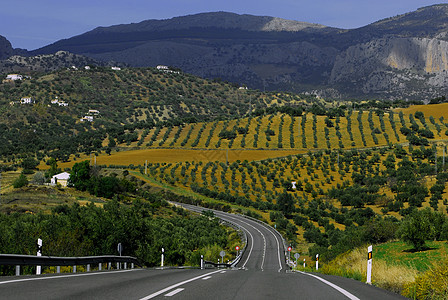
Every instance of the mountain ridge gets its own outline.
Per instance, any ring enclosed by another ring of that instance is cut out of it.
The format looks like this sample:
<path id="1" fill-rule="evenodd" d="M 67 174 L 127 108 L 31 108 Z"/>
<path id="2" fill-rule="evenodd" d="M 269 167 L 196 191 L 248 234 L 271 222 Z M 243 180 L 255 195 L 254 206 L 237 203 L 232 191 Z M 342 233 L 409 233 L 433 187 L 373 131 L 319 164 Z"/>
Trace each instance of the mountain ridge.
<path id="1" fill-rule="evenodd" d="M 153 67 L 160 64 L 178 67 L 186 72 L 206 78 L 220 78 L 260 89 L 283 90 L 302 93 L 311 91 L 325 97 L 408 99 L 428 99 L 448 93 L 448 89 L 444 84 L 448 79 L 446 60 L 448 53 L 445 43 L 448 39 L 448 4 L 440 4 L 421 8 L 416 11 L 384 19 L 356 29 L 340 29 L 322 25 L 264 16 L 242 15 L 225 12 L 202 13 L 162 20 L 147 20 L 137 23 L 100 27 L 72 38 L 61 40 L 42 48 L 29 52 L 29 55 L 48 54 L 63 50 L 104 62 L 112 61 L 121 62 L 133 67 Z"/>

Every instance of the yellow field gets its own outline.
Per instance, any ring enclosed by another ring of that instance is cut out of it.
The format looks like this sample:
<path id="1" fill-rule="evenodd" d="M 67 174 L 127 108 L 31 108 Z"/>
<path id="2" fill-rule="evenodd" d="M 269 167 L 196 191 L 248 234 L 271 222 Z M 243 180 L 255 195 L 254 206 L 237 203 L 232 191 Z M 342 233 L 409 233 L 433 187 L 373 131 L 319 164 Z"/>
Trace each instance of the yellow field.
<path id="1" fill-rule="evenodd" d="M 115 152 L 110 155 L 102 154 L 96 157 L 96 163 L 99 165 L 144 165 L 146 160 L 150 163 L 167 163 L 193 161 L 216 161 L 225 162 L 228 155 L 228 162 L 249 160 L 249 161 L 280 157 L 304 153 L 304 151 L 296 150 L 229 150 L 227 155 L 227 150 L 208 150 L 174 149 L 145 149 L 141 150 L 136 150 Z M 60 162 L 58 166 L 63 169 L 72 167 L 77 162 L 90 159 L 89 156 L 82 156 L 75 161 L 64 163 Z M 50 167 L 41 162 L 40 169 L 47 169 Z M 93 165 L 93 157 L 92 162 Z"/>
<path id="2" fill-rule="evenodd" d="M 415 114 L 415 112 L 420 111 L 424 113 L 425 117 L 430 116 L 432 116 L 437 119 L 443 116 L 444 118 L 448 118 L 448 103 L 440 103 L 442 104 L 422 105 L 414 105 L 407 108 L 402 109 L 398 109 L 396 110 L 397 112 L 402 111 L 404 115 L 411 114 Z"/>

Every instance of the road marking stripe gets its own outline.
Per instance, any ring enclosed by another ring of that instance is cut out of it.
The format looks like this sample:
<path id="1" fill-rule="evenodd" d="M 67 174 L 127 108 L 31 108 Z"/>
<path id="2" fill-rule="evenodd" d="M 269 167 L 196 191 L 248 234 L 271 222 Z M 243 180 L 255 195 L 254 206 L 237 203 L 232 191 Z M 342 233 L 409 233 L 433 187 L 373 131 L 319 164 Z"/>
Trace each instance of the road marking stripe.
<path id="1" fill-rule="evenodd" d="M 5 284 L 20 282 L 29 281 L 43 280 L 54 279 L 64 278 L 73 277 L 87 276 L 100 275 L 116 274 L 117 273 L 128 272 L 142 270 L 144 269 L 134 269 L 132 270 L 125 270 L 117 271 L 103 272 L 89 273 L 81 274 L 61 275 L 57 276 L 41 277 L 32 278 L 18 279 L 6 281 L 0 281 L 0 285 Z"/>
<path id="2" fill-rule="evenodd" d="M 221 270 L 217 270 L 217 271 L 212 272 L 199 276 L 186 280 L 170 286 L 154 293 L 140 299 L 141 300 L 146 300 L 151 299 L 155 297 L 168 291 L 190 282 L 197 280 L 202 278 L 216 273 L 221 272 Z"/>
<path id="3" fill-rule="evenodd" d="M 304 272 L 298 271 L 299 273 L 314 277 L 315 278 L 321 281 L 326 284 L 335 289 L 346 296 L 347 297 L 352 300 L 360 300 L 359 298 L 350 293 L 344 289 L 322 278 L 318 276 L 310 274 Z"/>
<path id="4" fill-rule="evenodd" d="M 202 278 L 202 280 L 207 280 L 211 278 L 211 276 L 207 276 L 207 277 Z"/>
<path id="5" fill-rule="evenodd" d="M 278 271 L 279 273 L 282 269 L 281 259 L 280 250 L 280 244 L 278 239 L 275 233 L 270 230 L 273 229 L 267 226 L 269 232 L 271 232 L 275 238 L 277 243 L 278 253 L 278 257 L 280 269 Z"/>
<path id="6" fill-rule="evenodd" d="M 256 230 L 260 233 L 264 241 L 263 257 L 262 260 L 261 269 L 263 272 L 266 250 L 266 241 L 265 237 L 261 231 L 257 228 L 250 224 L 242 220 L 237 219 L 238 218 L 233 218 L 234 220 L 236 219 L 236 220 L 250 226 Z M 244 268 L 248 261 L 251 253 L 252 252 L 253 242 L 253 237 L 251 233 L 245 228 L 246 230 L 250 235 L 252 239 L 251 248 L 251 250 L 248 257 L 246 261 L 242 267 Z M 281 262 L 280 264 L 280 268 L 279 272 L 282 269 L 281 264 Z M 232 219 L 232 217 L 230 217 L 231 219 Z M 243 228 L 245 227 L 243 226 L 242 226 Z M 278 261 L 280 262 L 280 260 Z M 278 241 L 277 242 L 278 244 Z"/>
<path id="7" fill-rule="evenodd" d="M 179 288 L 177 289 L 172 291 L 166 294 L 165 296 L 168 297 L 174 296 L 176 294 L 184 290 L 184 288 Z"/>
<path id="8" fill-rule="evenodd" d="M 219 272 L 222 274 L 226 273 L 226 271 L 221 271 L 223 272 Z"/>

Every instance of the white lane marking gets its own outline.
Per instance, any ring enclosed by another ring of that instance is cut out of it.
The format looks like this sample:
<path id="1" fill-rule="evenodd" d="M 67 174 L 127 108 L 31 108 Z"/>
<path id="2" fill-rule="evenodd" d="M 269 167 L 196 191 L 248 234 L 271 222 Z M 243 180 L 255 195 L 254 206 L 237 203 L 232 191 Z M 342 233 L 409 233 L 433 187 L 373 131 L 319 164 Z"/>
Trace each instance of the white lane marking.
<path id="1" fill-rule="evenodd" d="M 257 228 L 250 224 L 244 221 L 234 217 L 234 218 L 225 215 L 225 217 L 229 217 L 234 220 L 236 219 L 238 221 L 250 226 L 256 230 L 260 233 L 264 241 L 264 246 L 263 257 L 261 266 L 261 270 L 263 271 L 265 258 L 266 254 L 266 241 L 265 237 L 261 231 Z M 251 248 L 250 252 L 245 262 L 242 267 L 244 268 L 248 261 L 253 247 L 253 237 L 251 233 L 245 228 L 247 232 L 248 232 L 252 239 Z M 243 228 L 245 227 L 243 226 L 242 226 Z"/>
<path id="2" fill-rule="evenodd" d="M 207 277 L 202 278 L 202 280 L 207 280 L 211 278 L 211 276 L 207 276 Z"/>
<path id="3" fill-rule="evenodd" d="M 221 271 L 223 272 L 219 272 L 222 274 L 226 273 L 226 271 Z"/>
<path id="4" fill-rule="evenodd" d="M 244 268 L 248 261 L 252 253 L 253 247 L 253 240 L 254 240 L 252 235 L 247 229 L 243 227 L 247 232 L 250 236 L 251 238 L 251 243 L 250 243 L 251 245 L 248 256 L 247 257 L 245 262 L 242 267 Z"/>
<path id="5" fill-rule="evenodd" d="M 321 281 L 326 284 L 335 289 L 346 296 L 347 297 L 352 300 L 360 300 L 359 298 L 350 293 L 344 289 L 322 278 L 318 276 L 310 274 L 304 272 L 298 271 L 299 273 L 314 277 L 315 278 Z"/>
<path id="6" fill-rule="evenodd" d="M 268 229 L 268 231 L 272 233 L 275 238 L 277 243 L 278 255 L 279 264 L 280 268 L 278 271 L 279 273 L 282 269 L 281 259 L 280 248 L 280 244 L 276 234 L 272 230 L 269 226 Z"/>
<path id="7" fill-rule="evenodd" d="M 170 286 L 154 293 L 140 299 L 141 300 L 146 300 L 151 299 L 155 297 L 168 291 L 190 282 L 194 281 L 213 274 L 220 272 L 222 270 L 218 270 L 218 271 L 211 272 L 206 274 L 189 279 Z"/>
<path id="8" fill-rule="evenodd" d="M 132 270 L 123 270 L 119 271 L 103 272 L 90 273 L 80 274 L 62 275 L 56 276 L 40 277 L 32 278 L 18 279 L 6 281 L 2 281 L 1 280 L 0 285 L 5 284 L 21 282 L 28 281 L 47 280 L 52 279 L 66 278 L 73 277 L 89 276 L 98 275 L 106 275 L 133 271 L 144 270 L 142 269 L 134 269 Z"/>
<path id="9" fill-rule="evenodd" d="M 173 296 L 178 293 L 184 290 L 184 288 L 179 288 L 177 289 L 172 291 L 164 295 L 164 296 L 169 297 Z"/>

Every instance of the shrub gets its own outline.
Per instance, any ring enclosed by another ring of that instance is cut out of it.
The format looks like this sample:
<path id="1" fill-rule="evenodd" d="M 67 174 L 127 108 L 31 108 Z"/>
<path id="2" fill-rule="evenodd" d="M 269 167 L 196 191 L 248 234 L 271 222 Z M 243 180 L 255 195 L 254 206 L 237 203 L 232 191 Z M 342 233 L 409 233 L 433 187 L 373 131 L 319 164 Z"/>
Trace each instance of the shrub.
<path id="1" fill-rule="evenodd" d="M 13 186 L 15 188 L 20 188 L 24 186 L 28 185 L 28 180 L 26 176 L 22 173 L 15 181 L 14 179 Z"/>
<path id="2" fill-rule="evenodd" d="M 403 290 L 402 295 L 409 298 L 414 299 L 448 299 L 448 260 L 446 260 L 441 262 L 437 262 L 437 265 L 433 267 L 424 273 L 418 276 L 414 282 L 406 284 Z"/>

